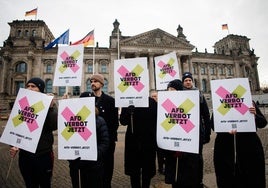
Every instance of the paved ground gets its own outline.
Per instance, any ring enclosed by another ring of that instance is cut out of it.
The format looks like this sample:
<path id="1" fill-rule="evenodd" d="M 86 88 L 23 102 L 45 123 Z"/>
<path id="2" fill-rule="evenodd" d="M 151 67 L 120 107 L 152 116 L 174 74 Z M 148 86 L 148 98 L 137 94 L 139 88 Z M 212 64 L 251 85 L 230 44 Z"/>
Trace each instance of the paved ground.
<path id="1" fill-rule="evenodd" d="M 18 168 L 18 157 L 16 157 L 12 163 L 10 173 L 8 179 L 6 179 L 7 174 L 9 166 L 11 162 L 8 150 L 9 146 L 4 144 L 0 143 L 0 188 L 23 188 L 24 184 Z M 125 131 L 125 127 L 120 127 L 118 131 L 119 135 L 119 140 L 116 147 L 115 158 L 115 167 L 112 185 L 113 188 L 126 188 L 130 187 L 129 181 L 129 177 L 124 174 L 123 167 L 124 141 Z M 69 174 L 68 162 L 64 160 L 57 160 L 57 136 L 55 133 L 55 165 L 52 186 L 54 188 L 70 188 L 71 184 Z M 205 145 L 203 153 L 204 155 L 204 182 L 207 188 L 215 188 L 216 186 L 214 170 L 213 165 L 213 150 L 215 134 L 213 133 L 210 143 Z M 267 136 L 268 132 L 268 128 L 261 130 L 257 133 L 259 134 L 263 144 L 266 157 L 266 178 L 268 183 L 268 138 Z M 151 188 L 171 188 L 171 186 L 164 183 L 164 176 L 159 174 L 158 174 L 153 178 Z M 0 121 L 0 136 L 6 123 L 6 121 Z"/>

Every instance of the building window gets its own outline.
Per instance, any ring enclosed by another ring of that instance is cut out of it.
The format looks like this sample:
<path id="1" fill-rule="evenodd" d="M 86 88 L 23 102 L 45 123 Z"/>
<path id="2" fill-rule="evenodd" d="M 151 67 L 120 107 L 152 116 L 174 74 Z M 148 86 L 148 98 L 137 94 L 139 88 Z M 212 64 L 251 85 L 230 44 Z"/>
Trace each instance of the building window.
<path id="1" fill-rule="evenodd" d="M 36 35 L 36 30 L 32 30 L 32 36 L 35 37 Z"/>
<path id="2" fill-rule="evenodd" d="M 215 75 L 216 73 L 214 65 L 213 67 L 210 67 L 210 73 L 211 75 Z"/>
<path id="3" fill-rule="evenodd" d="M 206 70 L 205 67 L 201 67 L 201 73 L 202 75 L 206 74 Z"/>
<path id="4" fill-rule="evenodd" d="M 92 91 L 91 88 L 91 83 L 89 78 L 86 82 L 86 91 L 91 92 Z"/>
<path id="5" fill-rule="evenodd" d="M 29 31 L 27 30 L 25 30 L 25 36 L 28 37 L 29 35 Z"/>
<path id="6" fill-rule="evenodd" d="M 202 90 L 203 92 L 207 92 L 207 84 L 205 79 L 202 79 Z"/>
<path id="7" fill-rule="evenodd" d="M 52 81 L 53 80 L 50 79 L 46 80 L 46 85 L 45 89 L 46 93 L 52 93 L 53 92 L 52 89 Z"/>
<path id="8" fill-rule="evenodd" d="M 63 96 L 64 95 L 66 91 L 66 87 L 64 86 L 59 86 L 59 96 Z"/>
<path id="9" fill-rule="evenodd" d="M 22 36 L 22 34 L 21 30 L 18 30 L 17 32 L 17 36 L 20 37 Z"/>
<path id="10" fill-rule="evenodd" d="M 24 88 L 25 86 L 24 82 L 22 81 L 15 81 L 15 94 L 17 95 L 19 91 L 20 88 Z"/>
<path id="11" fill-rule="evenodd" d="M 51 64 L 47 64 L 46 67 L 46 73 L 52 73 L 53 69 L 52 71 L 52 65 Z"/>
<path id="12" fill-rule="evenodd" d="M 104 93 L 108 93 L 108 82 L 105 78 L 104 83 L 104 85 L 102 90 L 103 90 Z"/>
<path id="13" fill-rule="evenodd" d="M 93 65 L 92 64 L 88 64 L 87 67 L 87 72 L 89 73 L 93 73 Z"/>
<path id="14" fill-rule="evenodd" d="M 227 70 L 227 72 L 228 76 L 232 76 L 233 74 L 232 67 L 228 67 Z"/>
<path id="15" fill-rule="evenodd" d="M 219 74 L 222 75 L 224 74 L 224 68 L 223 67 L 219 67 Z"/>
<path id="16" fill-rule="evenodd" d="M 25 62 L 21 62 L 17 64 L 16 67 L 16 72 L 19 73 L 26 73 L 27 71 L 27 64 Z"/>
<path id="17" fill-rule="evenodd" d="M 74 86 L 73 89 L 73 95 L 75 96 L 79 96 L 80 94 L 80 87 L 78 86 Z"/>
<path id="18" fill-rule="evenodd" d="M 102 63 L 101 66 L 101 72 L 103 73 L 107 73 L 107 64 L 106 63 Z"/>

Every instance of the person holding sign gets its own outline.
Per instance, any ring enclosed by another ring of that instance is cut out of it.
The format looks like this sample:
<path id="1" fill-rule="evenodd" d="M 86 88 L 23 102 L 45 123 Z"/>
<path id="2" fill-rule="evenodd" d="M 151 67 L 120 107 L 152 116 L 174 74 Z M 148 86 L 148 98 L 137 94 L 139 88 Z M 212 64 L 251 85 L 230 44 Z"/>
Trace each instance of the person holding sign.
<path id="1" fill-rule="evenodd" d="M 203 166 L 200 163 L 200 147 L 199 148 L 199 153 L 192 153 L 177 151 L 165 150 L 165 158 L 166 156 L 165 165 L 165 183 L 170 184 L 172 184 L 172 188 L 199 188 L 203 187 L 203 186 L 200 181 L 201 174 L 201 170 L 203 170 Z M 181 80 L 177 79 L 176 79 L 169 82 L 167 88 L 168 91 L 179 91 L 183 90 L 183 84 Z M 200 146 L 202 143 L 199 143 Z M 199 140 L 201 139 L 200 137 Z"/>
<path id="2" fill-rule="evenodd" d="M 131 187 L 136 188 L 149 188 L 150 186 L 151 178 L 155 175 L 156 171 L 156 166 L 155 162 L 156 158 L 156 134 L 157 112 L 157 104 L 155 100 L 149 97 L 149 107 L 137 107 L 131 106 L 123 108 L 120 115 L 120 123 L 123 125 L 127 125 L 127 129 L 125 137 L 125 174 L 130 176 Z"/>
<path id="3" fill-rule="evenodd" d="M 210 114 L 208 106 L 205 98 L 201 91 L 199 92 L 200 104 L 200 136 L 200 142 L 199 140 L 200 146 L 200 164 L 201 168 L 199 169 L 200 171 L 200 187 L 204 186 L 203 185 L 203 166 L 204 164 L 202 152 L 203 148 L 203 144 L 209 143 L 210 139 L 211 132 L 210 121 Z M 196 89 L 198 88 L 194 87 L 192 74 L 190 72 L 187 72 L 183 73 L 182 79 L 184 90 L 198 90 Z"/>
<path id="4" fill-rule="evenodd" d="M 53 131 L 57 129 L 57 108 L 55 103 L 52 99 L 52 101 L 45 120 L 40 138 L 37 147 L 36 152 L 32 153 L 15 147 L 10 147 L 10 154 L 13 159 L 19 150 L 19 168 L 27 188 L 38 187 L 42 187 L 51 188 L 51 182 L 53 167 L 54 156 L 52 147 L 54 140 L 53 135 Z M 33 91 L 44 93 L 45 84 L 43 80 L 39 78 L 31 78 L 26 84 L 26 88 Z"/>
<path id="5" fill-rule="evenodd" d="M 235 127 L 230 133 L 226 132 L 218 132 L 215 140 L 214 151 L 214 164 L 216 176 L 217 184 L 218 188 L 236 188 L 253 187 L 264 188 L 266 187 L 265 172 L 265 161 L 263 147 L 261 142 L 256 132 L 236 132 Z M 255 103 L 253 103 L 253 106 L 248 109 L 250 113 L 254 114 L 255 120 L 256 129 L 263 128 L 267 125 L 267 121 Z M 213 130 L 214 128 L 214 120 L 212 115 L 211 122 Z"/>
<path id="6" fill-rule="evenodd" d="M 72 183 L 72 187 L 75 188 L 104 188 L 104 179 L 103 175 L 104 171 L 103 172 L 104 159 L 109 146 L 109 138 L 108 129 L 105 120 L 100 116 L 97 108 L 95 108 L 96 118 L 96 122 L 97 144 L 97 161 L 81 160 L 79 158 L 75 160 L 69 160 L 70 175 L 71 177 Z"/>
<path id="7" fill-rule="evenodd" d="M 115 107 L 115 99 L 112 97 L 104 93 L 102 90 L 105 81 L 103 75 L 99 74 L 95 74 L 91 76 L 90 80 L 91 84 L 92 92 L 85 92 L 80 95 L 80 97 L 95 97 L 95 106 L 98 108 L 99 114 L 102 118 L 103 117 L 106 122 L 108 128 L 110 141 L 109 147 L 107 152 L 106 153 L 104 161 L 104 187 L 107 188 L 111 188 L 111 183 L 113 174 L 114 166 L 114 154 L 117 138 L 117 130 L 119 125 L 118 116 L 118 108 Z"/>

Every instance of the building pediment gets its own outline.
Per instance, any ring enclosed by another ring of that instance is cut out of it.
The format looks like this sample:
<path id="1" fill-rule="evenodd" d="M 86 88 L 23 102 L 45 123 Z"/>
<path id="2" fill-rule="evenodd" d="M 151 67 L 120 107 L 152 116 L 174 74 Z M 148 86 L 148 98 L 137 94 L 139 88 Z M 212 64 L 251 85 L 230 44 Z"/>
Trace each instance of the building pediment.
<path id="1" fill-rule="evenodd" d="M 133 46 L 148 47 L 152 47 L 171 48 L 175 48 L 193 50 L 194 46 L 191 44 L 184 38 L 179 38 L 172 35 L 160 29 L 155 29 L 141 34 L 124 39 L 120 41 L 120 45 L 121 47 L 126 46 Z"/>

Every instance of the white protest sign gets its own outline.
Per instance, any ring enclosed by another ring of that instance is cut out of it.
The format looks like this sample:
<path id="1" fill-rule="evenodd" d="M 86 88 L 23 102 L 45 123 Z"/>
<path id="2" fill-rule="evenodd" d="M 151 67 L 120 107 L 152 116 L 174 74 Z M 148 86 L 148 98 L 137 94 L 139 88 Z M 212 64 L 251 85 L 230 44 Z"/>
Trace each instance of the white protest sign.
<path id="1" fill-rule="evenodd" d="M 231 130 L 235 130 L 238 132 L 256 132 L 255 122 L 254 115 L 249 112 L 248 108 L 252 106 L 252 99 L 248 79 L 246 78 L 237 78 L 233 79 L 211 80 L 211 89 L 213 110 L 214 126 L 214 132 L 230 132 Z"/>
<path id="2" fill-rule="evenodd" d="M 177 151 L 187 152 L 192 153 L 199 153 L 199 123 L 200 119 L 199 112 L 199 90 L 188 90 L 186 91 L 158 91 L 158 102 L 157 125 L 157 141 L 158 147 L 168 150 Z"/>
<path id="3" fill-rule="evenodd" d="M 32 91 L 27 89 L 21 88 L 18 93 L 10 115 L 3 133 L 0 140 L 2 142 L 22 149 L 30 152 L 35 153 L 40 137 L 50 104 L 54 96 L 49 96 L 45 94 L 38 92 Z"/>
<path id="4" fill-rule="evenodd" d="M 81 86 L 83 60 L 84 52 L 84 48 L 83 44 L 79 44 L 81 45 L 64 46 L 60 46 L 58 47 L 57 60 L 54 77 L 53 84 L 53 86 Z"/>
<path id="5" fill-rule="evenodd" d="M 154 59 L 155 67 L 156 88 L 158 90 L 166 90 L 167 88 L 168 83 L 173 80 L 176 79 L 180 78 L 180 76 L 177 58 L 175 51 L 170 53 L 165 55 L 155 57 Z"/>
<path id="6" fill-rule="evenodd" d="M 114 77 L 115 99 L 115 107 L 127 107 L 133 105 L 136 107 L 148 107 L 149 87 L 149 75 L 147 65 L 147 58 L 133 58 L 129 59 L 125 59 L 115 60 L 114 65 Z"/>
<path id="7" fill-rule="evenodd" d="M 84 98 L 64 99 L 59 101 L 58 122 L 58 159 L 72 160 L 80 157 L 82 161 L 83 160 L 91 160 L 96 161 L 97 159 L 96 123 L 95 110 L 95 97 L 88 97 Z"/>

